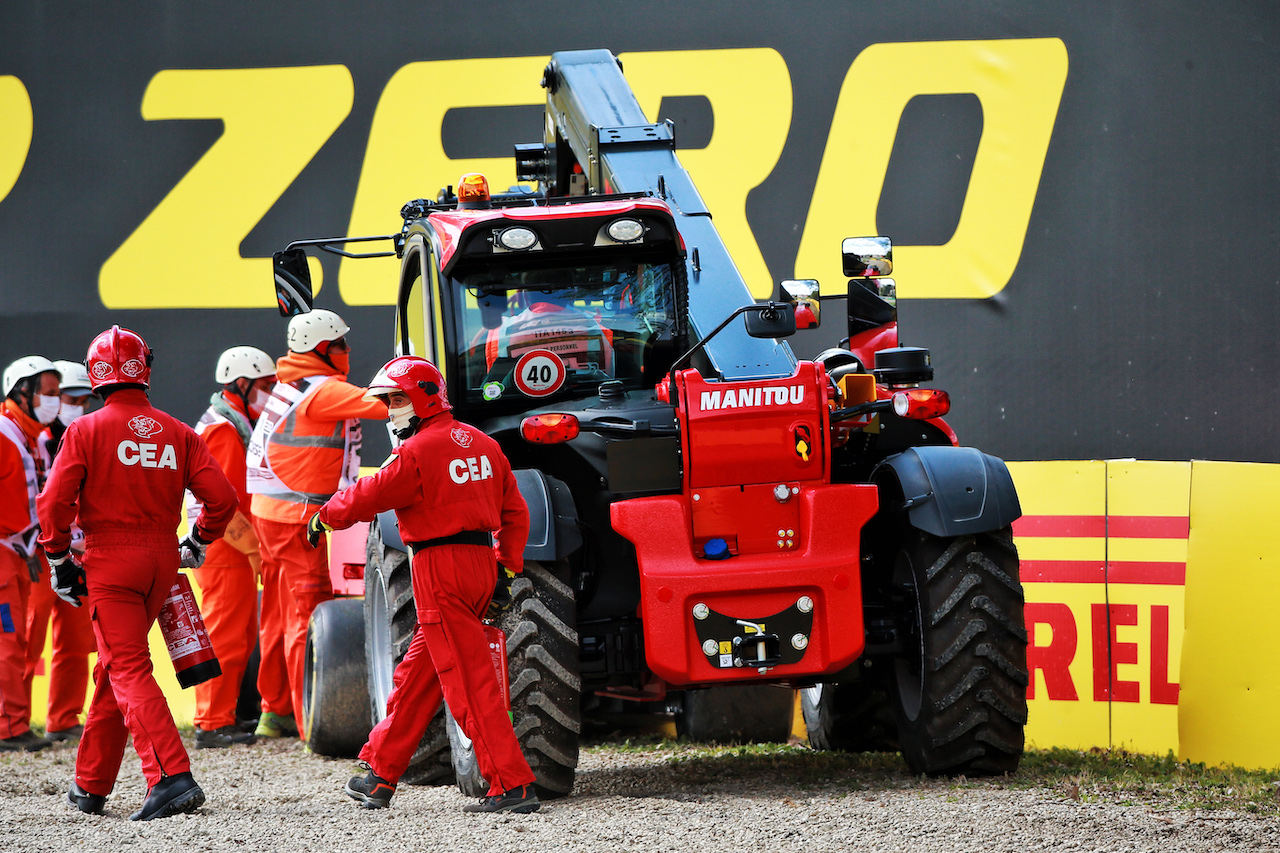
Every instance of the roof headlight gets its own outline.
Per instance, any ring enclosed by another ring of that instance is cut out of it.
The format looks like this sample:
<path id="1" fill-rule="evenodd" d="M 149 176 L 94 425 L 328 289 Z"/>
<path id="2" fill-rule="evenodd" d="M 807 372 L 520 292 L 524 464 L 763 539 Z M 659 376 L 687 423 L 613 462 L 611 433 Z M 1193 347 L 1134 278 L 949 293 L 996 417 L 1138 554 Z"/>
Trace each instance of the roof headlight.
<path id="1" fill-rule="evenodd" d="M 514 251 L 522 251 L 534 247 L 538 241 L 536 233 L 529 228 L 521 227 L 511 227 L 501 231 L 497 235 L 498 242 L 503 248 Z"/>
<path id="2" fill-rule="evenodd" d="M 607 226 L 607 233 L 612 240 L 622 243 L 631 243 L 639 240 L 644 236 L 645 230 L 644 226 L 640 221 L 628 218 L 615 220 Z"/>

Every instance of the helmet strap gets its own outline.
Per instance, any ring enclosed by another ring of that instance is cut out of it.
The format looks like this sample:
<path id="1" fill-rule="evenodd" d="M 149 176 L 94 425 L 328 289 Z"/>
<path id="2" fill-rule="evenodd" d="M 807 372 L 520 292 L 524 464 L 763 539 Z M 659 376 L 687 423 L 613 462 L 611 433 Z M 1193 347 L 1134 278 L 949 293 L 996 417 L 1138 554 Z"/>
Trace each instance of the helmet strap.
<path id="1" fill-rule="evenodd" d="M 227 383 L 223 388 L 234 393 L 243 403 L 246 416 L 252 421 L 254 420 L 250 412 L 249 403 L 249 396 L 252 386 L 252 382 L 249 382 L 246 388 L 242 389 L 239 385 L 239 378 Z"/>
<path id="2" fill-rule="evenodd" d="M 406 440 L 417 432 L 423 421 L 420 417 L 415 414 L 410 419 L 407 426 L 403 429 L 393 430 L 396 437 L 402 441 Z"/>

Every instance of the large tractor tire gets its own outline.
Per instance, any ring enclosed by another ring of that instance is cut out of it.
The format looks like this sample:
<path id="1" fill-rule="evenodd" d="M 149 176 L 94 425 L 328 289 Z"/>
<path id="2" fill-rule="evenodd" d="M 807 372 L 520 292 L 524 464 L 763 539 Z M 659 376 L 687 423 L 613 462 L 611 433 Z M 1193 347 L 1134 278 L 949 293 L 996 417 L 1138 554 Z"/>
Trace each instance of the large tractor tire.
<path id="1" fill-rule="evenodd" d="M 337 599 L 321 603 L 314 611 L 309 622 L 305 650 L 303 696 L 303 710 L 307 744 L 313 753 L 333 757 L 354 757 L 367 739 L 371 726 L 368 704 L 365 700 L 366 680 L 365 658 L 362 652 L 364 627 L 361 603 L 354 599 Z"/>
<path id="2" fill-rule="evenodd" d="M 771 685 L 733 685 L 683 691 L 683 699 L 675 718 L 677 734 L 695 741 L 722 744 L 758 742 L 787 742 L 791 734 L 795 691 Z"/>
<path id="3" fill-rule="evenodd" d="M 873 671 L 860 672 L 858 678 L 837 683 L 822 683 L 800 690 L 801 709 L 810 744 L 814 749 L 859 752 L 898 751 L 897 728 L 888 684 Z"/>
<path id="4" fill-rule="evenodd" d="M 537 793 L 544 800 L 568 795 L 572 789 L 577 767 L 581 726 L 581 684 L 578 666 L 578 641 L 574 591 L 564 580 L 568 575 L 567 567 L 559 564 L 546 565 L 526 561 L 523 573 L 512 583 L 512 604 L 497 622 L 506 636 L 512 719 L 524 755 L 534 773 Z M 472 744 L 450 715 L 447 719 L 454 771 L 460 791 L 467 797 L 482 797 L 488 793 L 488 784 L 481 775 Z"/>
<path id="5" fill-rule="evenodd" d="M 375 521 L 370 527 L 366 558 L 363 622 L 366 627 L 363 647 L 368 669 L 368 685 L 364 694 L 374 725 L 386 718 L 388 699 L 392 690 L 394 670 L 406 653 L 417 626 L 417 612 L 413 596 L 409 558 L 404 552 L 385 546 L 379 524 Z M 425 785 L 449 784 L 454 781 L 448 736 L 443 703 L 429 725 L 401 781 L 406 784 Z"/>
<path id="6" fill-rule="evenodd" d="M 1026 687 L 1028 683 L 1023 589 L 1020 582 L 1018 559 L 1010 528 L 991 533 L 942 538 L 914 529 L 908 531 L 894 561 L 892 583 L 915 602 L 914 633 L 907 638 L 908 653 L 896 661 L 892 682 L 902 755 L 913 773 L 934 775 L 953 774 L 978 775 L 1000 774 L 1016 770 L 1024 748 L 1024 728 L 1027 718 Z"/>

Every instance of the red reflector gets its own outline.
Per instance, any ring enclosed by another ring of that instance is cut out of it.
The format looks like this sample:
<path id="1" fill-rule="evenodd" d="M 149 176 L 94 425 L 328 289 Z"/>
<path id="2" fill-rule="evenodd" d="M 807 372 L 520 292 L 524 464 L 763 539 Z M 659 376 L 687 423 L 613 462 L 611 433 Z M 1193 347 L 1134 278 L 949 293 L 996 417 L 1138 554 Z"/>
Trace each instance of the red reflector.
<path id="1" fill-rule="evenodd" d="M 944 390 L 915 388 L 896 392 L 892 396 L 894 411 L 900 417 L 921 420 L 944 416 L 950 411 L 950 397 Z"/>
<path id="2" fill-rule="evenodd" d="M 530 443 L 550 444 L 567 442 L 577 437 L 580 431 L 578 419 L 572 414 L 551 413 L 526 417 L 521 423 L 520 431 L 523 438 Z"/>
<path id="3" fill-rule="evenodd" d="M 362 580 L 364 576 L 365 565 L 361 564 L 343 563 L 342 577 L 347 580 Z"/>

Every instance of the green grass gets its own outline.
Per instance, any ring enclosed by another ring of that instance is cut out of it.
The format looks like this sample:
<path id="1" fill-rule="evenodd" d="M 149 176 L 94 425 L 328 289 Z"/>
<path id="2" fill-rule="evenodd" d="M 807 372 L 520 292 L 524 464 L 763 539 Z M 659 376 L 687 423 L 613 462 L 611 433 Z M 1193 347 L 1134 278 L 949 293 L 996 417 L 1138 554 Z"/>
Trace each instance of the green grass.
<path id="1" fill-rule="evenodd" d="M 817 752 L 801 744 L 764 744 L 733 746 L 701 745 L 651 734 L 587 746 L 585 752 L 642 754 L 678 772 L 680 780 L 691 785 L 706 785 L 729 779 L 786 780 L 800 790 L 861 791 L 917 789 L 951 796 L 975 789 L 1008 789 L 1036 791 L 1047 797 L 1089 803 L 1144 806 L 1155 811 L 1189 810 L 1232 811 L 1261 816 L 1280 816 L 1280 769 L 1266 771 L 1227 766 L 1215 767 L 1176 759 L 1172 754 L 1162 757 L 1117 750 L 1028 750 L 1017 772 L 1003 777 L 946 777 L 938 779 L 911 776 L 898 753 Z"/>

